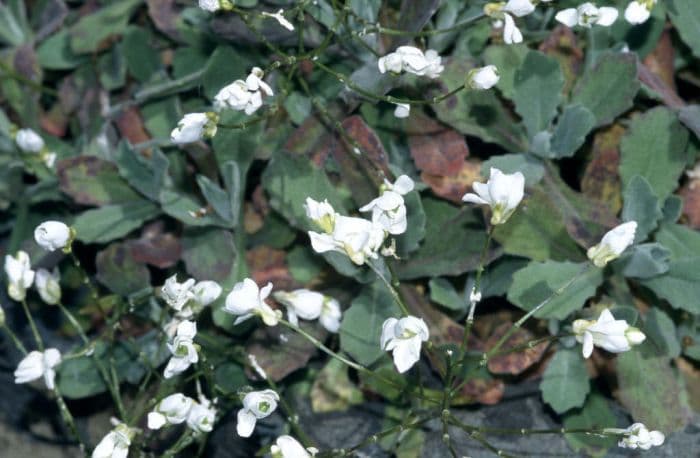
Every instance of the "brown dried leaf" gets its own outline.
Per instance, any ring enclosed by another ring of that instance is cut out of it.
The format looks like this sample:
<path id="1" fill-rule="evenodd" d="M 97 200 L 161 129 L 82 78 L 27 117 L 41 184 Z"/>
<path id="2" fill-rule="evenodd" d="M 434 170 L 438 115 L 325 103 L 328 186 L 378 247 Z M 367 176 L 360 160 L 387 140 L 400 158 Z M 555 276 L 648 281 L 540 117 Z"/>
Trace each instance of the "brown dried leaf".
<path id="1" fill-rule="evenodd" d="M 584 57 L 584 53 L 578 43 L 576 36 L 570 28 L 560 25 L 555 28 L 552 32 L 540 45 L 539 50 L 544 53 L 557 59 L 559 62 L 565 78 L 564 94 L 570 92 L 581 71 Z"/>
<path id="2" fill-rule="evenodd" d="M 115 120 L 119 131 L 123 137 L 127 139 L 132 144 L 141 143 L 147 141 L 151 138 L 145 129 L 144 124 L 139 111 L 137 107 L 131 106 L 121 111 Z"/>
<path id="3" fill-rule="evenodd" d="M 581 186 L 584 194 L 600 202 L 605 202 L 613 213 L 618 212 L 622 206 L 621 185 L 618 169 L 620 159 L 619 148 L 621 139 L 625 132 L 624 127 L 615 124 L 595 134 L 592 157 L 584 172 Z"/>
<path id="4" fill-rule="evenodd" d="M 415 162 L 417 168 L 426 174 L 451 177 L 458 175 L 462 170 L 466 158 L 469 154 L 469 150 L 466 143 L 464 136 L 456 131 L 450 129 L 436 134 L 424 135 L 417 135 L 409 137 L 409 144 L 411 155 Z"/>
<path id="5" fill-rule="evenodd" d="M 257 284 L 263 285 L 271 282 L 275 285 L 275 289 L 292 289 L 298 286 L 290 273 L 286 264 L 286 252 L 283 250 L 278 250 L 265 246 L 260 245 L 246 252 L 246 260 L 251 272 L 252 277 Z"/>
<path id="6" fill-rule="evenodd" d="M 180 11 L 175 5 L 175 0 L 147 0 L 148 9 L 148 13 L 158 30 L 173 39 L 179 41 L 181 38 L 177 28 L 177 21 L 180 15 Z"/>
<path id="7" fill-rule="evenodd" d="M 520 351 L 514 352 L 491 358 L 488 363 L 488 368 L 492 373 L 518 375 L 540 361 L 548 345 L 544 342 L 536 346 Z M 528 330 L 520 327 L 503 345 L 503 350 L 511 349 L 526 344 L 536 337 Z M 489 348 L 493 347 L 504 334 L 514 325 L 508 321 L 498 326 L 488 340 L 486 346 Z"/>
<path id="8" fill-rule="evenodd" d="M 162 269 L 174 266 L 179 261 L 182 250 L 182 246 L 180 240 L 171 233 L 164 233 L 164 225 L 162 221 L 158 221 L 148 225 L 143 229 L 141 237 L 139 239 L 127 241 L 127 245 L 131 252 L 131 255 L 136 262 L 146 263 Z"/>
<path id="9" fill-rule="evenodd" d="M 695 229 L 700 229 L 700 179 L 696 178 L 693 178 L 680 189 L 679 193 L 682 198 L 683 196 L 683 208 L 682 213 L 687 218 L 687 222 L 689 226 Z"/>
<path id="10" fill-rule="evenodd" d="M 471 191 L 474 182 L 483 180 L 481 173 L 481 161 L 477 159 L 471 159 L 466 161 L 461 165 L 461 169 L 453 176 L 443 176 L 433 175 L 426 173 L 421 173 L 421 178 L 424 183 L 428 184 L 434 193 L 439 196 L 458 204 L 462 203 L 462 196 L 467 192 Z"/>
<path id="11" fill-rule="evenodd" d="M 61 108 L 60 104 L 56 103 L 52 107 L 48 112 L 42 112 L 40 116 L 40 124 L 43 130 L 57 137 L 62 137 L 66 134 L 68 122 L 68 118 Z"/>

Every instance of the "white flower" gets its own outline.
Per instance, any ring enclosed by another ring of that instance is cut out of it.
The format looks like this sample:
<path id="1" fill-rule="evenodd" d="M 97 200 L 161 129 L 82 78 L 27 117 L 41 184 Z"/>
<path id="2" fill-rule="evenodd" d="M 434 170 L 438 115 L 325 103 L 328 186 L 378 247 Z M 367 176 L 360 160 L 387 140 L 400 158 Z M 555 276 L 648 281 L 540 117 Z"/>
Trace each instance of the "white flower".
<path id="1" fill-rule="evenodd" d="M 238 316 L 233 324 L 238 324 L 256 315 L 260 317 L 266 325 L 271 326 L 277 325 L 281 314 L 270 307 L 265 301 L 272 289 L 273 285 L 269 283 L 264 287 L 260 289 L 256 283 L 250 278 L 246 278 L 241 282 L 237 283 L 227 297 L 225 303 L 224 311 Z"/>
<path id="2" fill-rule="evenodd" d="M 4 267 L 8 282 L 8 295 L 13 299 L 17 301 L 21 301 L 25 299 L 26 295 L 26 290 L 33 284 L 35 273 L 31 268 L 30 258 L 26 252 L 19 250 L 14 257 L 6 254 L 5 259 Z"/>
<path id="3" fill-rule="evenodd" d="M 500 79 L 500 75 L 496 66 L 494 65 L 488 65 L 486 66 L 470 70 L 467 76 L 467 85 L 471 88 L 477 90 L 488 90 L 497 84 Z"/>
<path id="4" fill-rule="evenodd" d="M 273 458 L 311 458 L 319 451 L 311 446 L 307 450 L 294 438 L 288 435 L 284 435 L 277 438 L 274 445 L 272 445 L 270 450 Z"/>
<path id="5" fill-rule="evenodd" d="M 405 118 L 409 117 L 410 113 L 410 104 L 404 103 L 396 103 L 395 105 L 394 116 L 397 118 Z"/>
<path id="6" fill-rule="evenodd" d="M 437 78 L 444 69 L 441 63 L 441 58 L 435 50 L 429 49 L 425 53 L 419 49 L 411 46 L 400 46 L 396 51 L 378 59 L 378 68 L 381 73 L 389 72 L 398 74 L 403 71 L 420 76 L 426 76 L 430 78 Z"/>
<path id="7" fill-rule="evenodd" d="M 35 277 L 35 284 L 40 296 L 45 303 L 50 305 L 54 305 L 60 302 L 61 298 L 60 278 L 60 274 L 57 268 L 54 269 L 53 273 L 45 269 L 42 268 L 37 270 Z"/>
<path id="8" fill-rule="evenodd" d="M 587 252 L 588 258 L 598 267 L 603 267 L 609 262 L 619 257 L 624 250 L 634 242 L 637 225 L 636 221 L 630 221 L 617 226 L 605 234 L 600 243 L 590 248 Z"/>
<path id="9" fill-rule="evenodd" d="M 74 232 L 65 223 L 58 221 L 46 221 L 37 226 L 34 232 L 35 241 L 43 248 L 49 251 L 53 251 L 57 249 L 62 249 L 66 250 L 70 248 L 70 245 L 74 236 Z"/>
<path id="10" fill-rule="evenodd" d="M 663 433 L 659 431 L 649 431 L 643 423 L 634 423 L 625 430 L 624 430 L 625 437 L 618 442 L 618 446 L 623 448 L 648 450 L 653 446 L 659 446 L 663 444 L 665 440 L 665 437 Z"/>
<path id="11" fill-rule="evenodd" d="M 199 0 L 198 4 L 201 9 L 211 12 L 215 12 L 221 8 L 219 0 Z"/>
<path id="12" fill-rule="evenodd" d="M 516 25 L 512 16 L 508 14 L 504 14 L 503 39 L 506 44 L 515 44 L 523 42 L 523 36 L 520 30 Z"/>
<path id="13" fill-rule="evenodd" d="M 385 238 L 385 232 L 382 227 L 362 218 L 350 217 L 336 215 L 332 233 L 320 234 L 309 230 L 312 247 L 318 254 L 330 251 L 337 251 L 346 254 L 355 264 L 360 265 L 364 264 L 368 258 L 378 258 L 377 252 L 380 248 Z"/>
<path id="14" fill-rule="evenodd" d="M 414 184 L 411 178 L 403 174 L 397 179 L 395 185 L 386 180 L 383 186 L 381 195 L 359 209 L 362 212 L 372 211 L 372 222 L 381 227 L 390 234 L 396 235 L 405 232 L 407 227 L 406 211 L 403 195 L 413 190 Z"/>
<path id="15" fill-rule="evenodd" d="M 129 453 L 129 448 L 136 431 L 123 423 L 118 423 L 113 430 L 103 437 L 103 438 L 94 450 L 92 454 L 92 458 L 127 458 Z"/>
<path id="16" fill-rule="evenodd" d="M 167 279 L 161 290 L 162 296 L 163 298 L 169 306 L 178 312 L 182 310 L 188 302 L 194 298 L 193 287 L 195 283 L 195 280 L 190 278 L 183 283 L 178 283 L 176 273 Z"/>
<path id="17" fill-rule="evenodd" d="M 284 9 L 279 9 L 276 13 L 262 12 L 261 14 L 264 16 L 270 17 L 274 19 L 283 27 L 290 31 L 294 31 L 294 27 L 292 23 L 287 20 L 284 16 Z"/>
<path id="18" fill-rule="evenodd" d="M 491 168 L 489 180 L 485 184 L 477 182 L 473 183 L 473 189 L 476 193 L 467 193 L 461 198 L 465 202 L 480 204 L 486 204 L 490 206 L 492 211 L 491 224 L 496 225 L 505 223 L 515 210 L 522 199 L 524 195 L 524 186 L 525 182 L 523 174 L 520 171 L 513 174 L 505 174 L 496 168 Z"/>
<path id="19" fill-rule="evenodd" d="M 212 431 L 215 421 L 217 411 L 213 406 L 212 402 L 203 396 L 200 395 L 199 402 L 194 401 L 192 406 L 187 416 L 187 425 L 194 431 L 198 433 L 207 433 Z"/>
<path id="20" fill-rule="evenodd" d="M 618 353 L 630 350 L 633 345 L 637 345 L 643 342 L 646 338 L 644 334 L 638 329 L 629 325 L 625 320 L 615 320 L 609 309 L 604 309 L 597 320 L 585 320 L 583 319 L 575 320 L 572 325 L 574 333 L 578 342 L 583 344 L 582 351 L 584 358 L 588 358 L 592 353 L 594 345 L 613 353 Z"/>
<path id="21" fill-rule="evenodd" d="M 54 165 L 57 158 L 57 154 L 54 152 L 46 152 L 40 156 L 42 160 L 47 168 L 53 168 Z"/>
<path id="22" fill-rule="evenodd" d="M 194 400 L 180 393 L 176 393 L 166 397 L 160 401 L 153 411 L 148 414 L 147 419 L 148 428 L 156 430 L 161 428 L 166 425 L 180 424 L 186 421 L 194 402 Z"/>
<path id="23" fill-rule="evenodd" d="M 272 89 L 262 79 L 264 75 L 263 71 L 255 66 L 245 80 L 237 80 L 221 89 L 214 98 L 214 105 L 217 110 L 228 108 L 234 110 L 243 111 L 248 115 L 253 113 L 262 106 L 262 96 L 261 91 L 269 96 L 273 95 Z"/>
<path id="24" fill-rule="evenodd" d="M 197 303 L 200 307 L 206 307 L 218 299 L 222 292 L 222 288 L 216 281 L 200 281 L 192 288 L 193 296 L 193 301 Z"/>
<path id="25" fill-rule="evenodd" d="M 506 4 L 502 9 L 502 11 L 510 13 L 518 17 L 522 17 L 531 14 L 535 9 L 535 4 L 533 4 L 531 0 L 509 0 Z"/>
<path id="26" fill-rule="evenodd" d="M 254 429 L 257 420 L 265 418 L 275 411 L 279 397 L 275 391 L 268 389 L 267 390 L 250 392 L 245 395 L 243 399 L 243 408 L 237 412 L 237 432 L 240 437 L 250 437 Z"/>
<path id="27" fill-rule="evenodd" d="M 1 305 L 0 308 L 0 327 L 4 326 L 6 322 L 6 318 L 4 310 Z"/>
<path id="28" fill-rule="evenodd" d="M 615 22 L 618 16 L 618 12 L 616 8 L 610 7 L 597 7 L 589 1 L 580 5 L 576 8 L 569 8 L 558 12 L 555 17 L 557 21 L 569 27 L 573 27 L 577 25 L 584 27 L 589 28 L 593 25 L 610 26 Z"/>
<path id="29" fill-rule="evenodd" d="M 323 202 L 319 202 L 307 196 L 304 206 L 306 212 L 306 216 L 318 226 L 322 230 L 327 233 L 332 233 L 335 222 L 336 213 L 332 206 L 331 206 L 325 198 Z"/>
<path id="30" fill-rule="evenodd" d="M 46 386 L 49 390 L 53 390 L 55 386 L 55 372 L 54 367 L 58 365 L 61 361 L 61 354 L 56 348 L 48 348 L 43 353 L 38 351 L 33 351 L 27 354 L 20 362 L 14 372 L 15 384 L 21 384 L 36 380 L 43 376 Z"/>
<path id="31" fill-rule="evenodd" d="M 217 132 L 218 115 L 213 112 L 207 112 L 205 113 L 191 113 L 187 114 L 179 121 L 177 127 L 171 131 L 171 140 L 177 144 L 185 144 L 195 142 L 207 138 L 212 138 Z"/>
<path id="32" fill-rule="evenodd" d="M 393 351 L 393 358 L 395 366 L 400 373 L 403 373 L 410 369 L 420 358 L 420 354 L 422 342 L 428 340 L 429 336 L 429 332 L 427 327 L 423 320 L 412 316 L 408 316 L 400 319 L 392 318 L 387 319 L 383 324 L 380 344 L 383 351 Z"/>
<path id="33" fill-rule="evenodd" d="M 634 25 L 640 24 L 645 22 L 650 18 L 651 10 L 654 6 L 657 0 L 634 0 L 627 5 L 624 15 L 626 21 Z"/>
<path id="34" fill-rule="evenodd" d="M 289 322 L 296 326 L 298 325 L 298 317 L 307 320 L 313 320 L 318 319 L 324 328 L 333 333 L 338 332 L 340 321 L 342 314 L 339 303 L 334 299 L 317 292 L 311 291 L 307 289 L 299 289 L 291 292 L 287 292 L 281 291 L 274 293 L 274 298 L 287 307 Z"/>
<path id="35" fill-rule="evenodd" d="M 27 153 L 39 153 L 45 146 L 44 140 L 34 130 L 27 128 L 18 130 L 15 137 L 15 142 L 20 149 Z"/>
<path id="36" fill-rule="evenodd" d="M 164 373 L 164 377 L 168 379 L 187 370 L 191 364 L 198 362 L 198 356 L 197 349 L 193 342 L 193 340 L 197 332 L 196 322 L 185 320 L 178 324 L 176 334 L 172 342 L 168 342 L 168 347 L 172 355 L 165 368 Z"/>

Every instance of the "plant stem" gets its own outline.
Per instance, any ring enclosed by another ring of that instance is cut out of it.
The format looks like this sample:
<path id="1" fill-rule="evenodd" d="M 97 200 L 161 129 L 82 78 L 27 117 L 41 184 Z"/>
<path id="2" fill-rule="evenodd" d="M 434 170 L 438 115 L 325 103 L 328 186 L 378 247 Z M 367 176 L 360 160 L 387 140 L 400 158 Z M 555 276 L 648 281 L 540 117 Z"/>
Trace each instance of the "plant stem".
<path id="1" fill-rule="evenodd" d="M 18 350 L 24 355 L 28 354 L 26 349 L 22 343 L 13 331 L 5 324 L 2 327 L 4 330 L 9 336 Z"/>
<path id="2" fill-rule="evenodd" d="M 27 303 L 26 298 L 21 301 L 23 309 L 28 321 L 36 344 L 39 351 L 44 352 L 44 346 L 43 341 L 39 333 Z"/>
<path id="3" fill-rule="evenodd" d="M 367 264 L 383 282 L 389 291 L 404 316 L 409 316 L 410 314 L 409 310 L 398 291 L 392 283 L 393 282 L 399 283 L 395 280 L 395 276 L 392 271 L 392 282 L 389 281 L 373 263 L 369 262 Z"/>

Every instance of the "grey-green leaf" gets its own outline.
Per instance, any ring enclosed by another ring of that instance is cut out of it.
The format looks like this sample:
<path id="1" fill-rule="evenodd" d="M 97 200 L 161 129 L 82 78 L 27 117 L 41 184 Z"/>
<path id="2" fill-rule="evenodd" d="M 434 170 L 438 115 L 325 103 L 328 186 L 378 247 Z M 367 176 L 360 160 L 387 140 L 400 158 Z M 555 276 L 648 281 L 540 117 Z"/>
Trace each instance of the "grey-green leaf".
<path id="1" fill-rule="evenodd" d="M 560 414 L 573 408 L 583 406 L 590 389 L 590 382 L 583 357 L 578 349 L 568 349 L 560 348 L 545 370 L 540 387 L 544 401 L 552 407 L 554 411 Z"/>
<path id="2" fill-rule="evenodd" d="M 564 84 L 564 78 L 557 60 L 538 51 L 530 50 L 521 66 L 515 73 L 514 86 L 514 98 L 516 111 L 521 117 L 531 138 L 537 133 L 547 129 L 556 114 Z"/>

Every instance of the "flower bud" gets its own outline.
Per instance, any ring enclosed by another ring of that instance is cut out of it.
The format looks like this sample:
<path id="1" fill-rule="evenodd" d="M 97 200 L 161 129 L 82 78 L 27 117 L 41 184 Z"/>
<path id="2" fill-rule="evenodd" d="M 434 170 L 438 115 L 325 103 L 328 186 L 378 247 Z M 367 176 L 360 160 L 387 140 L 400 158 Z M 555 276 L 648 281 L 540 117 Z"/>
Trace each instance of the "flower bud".
<path id="1" fill-rule="evenodd" d="M 473 69 L 468 73 L 465 85 L 473 89 L 480 90 L 486 90 L 491 88 L 499 82 L 500 76 L 497 67 L 493 65 L 486 65 L 488 66 Z"/>
<path id="2" fill-rule="evenodd" d="M 34 131 L 28 128 L 18 130 L 15 136 L 15 141 L 19 148 L 26 153 L 39 153 L 45 146 L 44 140 Z"/>
<path id="3" fill-rule="evenodd" d="M 316 201 L 308 196 L 304 205 L 307 217 L 312 221 L 325 233 L 332 233 L 334 229 L 336 213 L 332 206 L 328 202 L 325 198 L 322 202 Z"/>
<path id="4" fill-rule="evenodd" d="M 637 225 L 636 221 L 631 221 L 617 226 L 604 235 L 600 243 L 590 248 L 587 252 L 588 258 L 593 262 L 596 267 L 602 268 L 609 262 L 619 257 L 625 249 L 631 245 L 634 241 Z"/>
<path id="5" fill-rule="evenodd" d="M 35 230 L 34 235 L 35 241 L 43 248 L 49 251 L 53 251 L 59 248 L 66 252 L 70 252 L 70 246 L 75 236 L 75 232 L 65 224 L 59 221 L 46 221 L 38 226 Z"/>
<path id="6" fill-rule="evenodd" d="M 37 270 L 35 278 L 35 285 L 43 301 L 47 304 L 54 305 L 60 302 L 61 298 L 60 275 L 58 268 L 54 269 L 53 273 L 45 269 L 42 268 Z"/>

